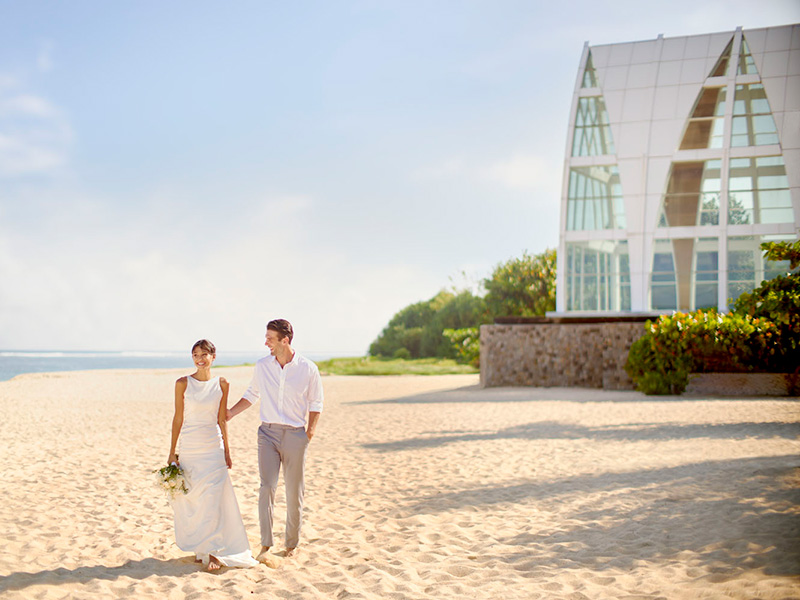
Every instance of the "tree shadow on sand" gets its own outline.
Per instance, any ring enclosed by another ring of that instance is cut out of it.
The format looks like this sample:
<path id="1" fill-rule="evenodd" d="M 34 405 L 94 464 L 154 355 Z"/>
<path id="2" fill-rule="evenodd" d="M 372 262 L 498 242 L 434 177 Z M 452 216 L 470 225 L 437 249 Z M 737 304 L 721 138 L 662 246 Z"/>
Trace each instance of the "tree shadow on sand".
<path id="1" fill-rule="evenodd" d="M 682 563 L 688 559 L 694 567 L 703 567 L 699 574 L 720 583 L 749 570 L 762 570 L 766 575 L 800 576 L 800 521 L 796 513 L 800 502 L 800 457 L 789 455 L 694 463 L 678 467 L 578 476 L 546 481 L 527 480 L 514 485 L 479 488 L 442 493 L 431 487 L 427 496 L 396 507 L 396 518 L 429 513 L 441 513 L 467 507 L 495 510 L 492 505 L 532 504 L 559 512 L 563 499 L 578 508 L 570 514 L 562 514 L 537 530 L 523 531 L 488 544 L 479 561 L 501 560 L 533 575 L 540 569 L 632 570 L 641 561 Z"/>
<path id="2" fill-rule="evenodd" d="M 679 402 L 690 403 L 714 401 L 757 402 L 766 401 L 797 401 L 798 397 L 779 397 L 769 396 L 759 397 L 689 396 L 649 396 L 633 390 L 608 390 L 596 388 L 562 387 L 529 387 L 531 386 L 484 388 L 477 384 L 446 390 L 378 400 L 364 400 L 344 402 L 345 405 L 426 404 L 461 403 L 498 403 L 505 402 L 512 403 L 554 401 L 581 403 L 604 402 L 627 403 L 642 403 Z"/>
<path id="3" fill-rule="evenodd" d="M 363 444 L 364 448 L 380 452 L 411 450 L 438 447 L 453 443 L 508 439 L 548 440 L 559 439 L 575 440 L 588 439 L 599 441 L 650 441 L 703 438 L 741 440 L 750 438 L 757 439 L 768 439 L 772 438 L 797 439 L 800 435 L 800 423 L 757 422 L 753 423 L 707 424 L 641 423 L 593 427 L 553 421 L 542 421 L 515 426 L 495 431 L 468 431 L 432 432 L 430 436 L 418 437 L 401 440 Z"/>
<path id="4" fill-rule="evenodd" d="M 174 577 L 187 575 L 196 572 L 203 567 L 195 564 L 192 556 L 187 558 L 162 560 L 151 558 L 139 560 L 130 560 L 123 564 L 115 567 L 100 565 L 84 567 L 77 567 L 73 569 L 58 568 L 36 572 L 18 572 L 5 576 L 0 576 L 0 592 L 25 589 L 32 586 L 43 585 L 84 584 L 96 580 L 102 580 L 111 581 L 123 577 L 140 580 L 156 575 L 160 575 Z"/>

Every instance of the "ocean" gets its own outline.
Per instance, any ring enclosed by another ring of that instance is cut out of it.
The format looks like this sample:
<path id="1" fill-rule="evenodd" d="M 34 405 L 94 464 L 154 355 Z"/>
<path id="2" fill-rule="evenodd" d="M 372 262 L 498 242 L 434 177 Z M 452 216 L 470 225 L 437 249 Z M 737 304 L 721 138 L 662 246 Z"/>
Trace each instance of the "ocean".
<path id="1" fill-rule="evenodd" d="M 189 374 L 194 368 L 190 353 L 186 351 L 165 352 L 151 351 L 132 352 L 98 351 L 26 351 L 0 350 L 0 381 L 4 381 L 25 373 L 107 369 L 185 368 Z M 215 366 L 231 366 L 254 362 L 267 354 L 268 350 L 264 347 L 263 351 L 218 352 Z M 306 352 L 300 350 L 301 354 L 314 361 L 319 361 L 339 356 L 353 356 L 358 354 Z"/>

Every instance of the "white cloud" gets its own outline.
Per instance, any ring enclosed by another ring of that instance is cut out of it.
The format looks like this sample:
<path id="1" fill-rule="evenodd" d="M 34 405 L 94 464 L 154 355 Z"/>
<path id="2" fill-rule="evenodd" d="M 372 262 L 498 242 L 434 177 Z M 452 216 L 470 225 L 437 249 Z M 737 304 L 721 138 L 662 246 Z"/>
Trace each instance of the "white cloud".
<path id="1" fill-rule="evenodd" d="M 0 74 L 0 131 L 5 132 L 0 135 L 0 178 L 14 178 L 23 176 L 49 174 L 67 164 L 69 148 L 73 137 L 71 127 L 60 109 L 43 97 L 30 93 L 18 91 L 19 83 L 11 77 Z"/>
<path id="2" fill-rule="evenodd" d="M 48 172 L 63 165 L 66 160 L 64 153 L 58 149 L 45 146 L 23 136 L 4 136 L 0 133 L 0 178 L 7 177 L 7 178 L 39 173 Z"/>
<path id="3" fill-rule="evenodd" d="M 417 180 L 456 179 L 455 178 L 499 184 L 514 190 L 541 190 L 554 191 L 558 198 L 561 182 L 560 176 L 562 165 L 561 159 L 555 159 L 534 154 L 514 154 L 509 157 L 481 165 L 474 161 L 468 161 L 458 157 L 452 157 L 435 164 L 418 169 L 412 173 L 412 177 Z"/>
<path id="4" fill-rule="evenodd" d="M 19 117 L 28 117 L 44 119 L 60 119 L 61 115 L 57 108 L 45 99 L 31 94 L 18 94 L 7 97 L 0 97 L 0 116 L 8 118 Z"/>
<path id="5" fill-rule="evenodd" d="M 486 180 L 496 182 L 513 189 L 535 189 L 547 184 L 552 179 L 554 166 L 550 160 L 534 155 L 516 155 L 490 165 L 480 170 L 481 176 Z"/>
<path id="6" fill-rule="evenodd" d="M 63 198 L 37 232 L 0 230 L 0 278 L 4 283 L 0 297 L 0 347 L 156 350 L 181 349 L 203 336 L 213 340 L 219 348 L 250 350 L 261 348 L 264 324 L 271 318 L 284 317 L 293 322 L 297 331 L 296 345 L 305 352 L 363 352 L 392 315 L 403 306 L 435 293 L 437 282 L 423 270 L 398 263 L 378 266 L 364 264 L 359 257 L 347 257 L 333 248 L 316 248 L 298 236 L 314 207 L 314 198 L 300 194 L 264 197 L 253 210 L 196 208 L 196 214 L 178 222 L 165 218 L 156 204 L 140 210 L 134 219 L 122 220 L 97 199 Z M 93 219 L 83 219 L 81 205 L 96 207 Z M 46 252 L 39 246 L 46 239 Z"/>

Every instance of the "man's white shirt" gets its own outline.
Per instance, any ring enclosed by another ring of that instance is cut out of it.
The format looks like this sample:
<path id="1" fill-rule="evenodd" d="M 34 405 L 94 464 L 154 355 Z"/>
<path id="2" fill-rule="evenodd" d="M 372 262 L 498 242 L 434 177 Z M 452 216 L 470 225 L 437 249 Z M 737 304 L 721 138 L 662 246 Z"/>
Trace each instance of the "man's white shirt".
<path id="1" fill-rule="evenodd" d="M 293 359 L 282 368 L 276 358 L 270 355 L 257 361 L 251 382 L 243 398 L 252 404 L 260 400 L 260 416 L 262 422 L 281 424 L 297 427 L 306 427 L 307 412 L 322 412 L 323 404 L 323 390 L 319 370 L 313 362 L 295 352 Z"/>

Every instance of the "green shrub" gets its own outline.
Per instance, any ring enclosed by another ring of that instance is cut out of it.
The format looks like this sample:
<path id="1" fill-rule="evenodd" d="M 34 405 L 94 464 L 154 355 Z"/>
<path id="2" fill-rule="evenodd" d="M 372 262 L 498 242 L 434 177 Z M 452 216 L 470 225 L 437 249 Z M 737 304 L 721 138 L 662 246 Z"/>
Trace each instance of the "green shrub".
<path id="1" fill-rule="evenodd" d="M 468 327 L 470 328 L 452 329 L 445 329 L 444 334 L 456 350 L 458 362 L 472 365 L 477 368 L 479 367 L 479 327 Z"/>
<path id="2" fill-rule="evenodd" d="M 676 313 L 662 316 L 656 321 L 646 323 L 646 334 L 632 345 L 625 368 L 638 390 L 648 394 L 681 394 L 687 385 L 689 372 L 734 372 L 767 371 L 774 361 L 775 343 L 778 333 L 777 326 L 769 321 L 735 313 L 721 314 L 712 309 L 686 313 Z"/>
<path id="3" fill-rule="evenodd" d="M 795 271 L 800 265 L 800 240 L 792 244 L 785 242 L 768 242 L 761 245 L 767 259 L 773 261 L 788 261 L 787 273 L 762 282 L 760 286 L 752 292 L 742 294 L 734 303 L 734 312 L 773 322 L 777 327 L 777 335 L 773 341 L 768 370 L 778 372 L 792 372 L 800 369 L 800 274 Z"/>
<path id="4" fill-rule="evenodd" d="M 396 350 L 393 354 L 393 358 L 398 359 L 404 359 L 406 360 L 411 358 L 411 354 L 409 350 L 405 347 L 401 347 Z"/>

